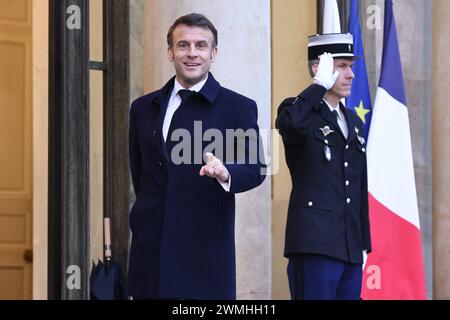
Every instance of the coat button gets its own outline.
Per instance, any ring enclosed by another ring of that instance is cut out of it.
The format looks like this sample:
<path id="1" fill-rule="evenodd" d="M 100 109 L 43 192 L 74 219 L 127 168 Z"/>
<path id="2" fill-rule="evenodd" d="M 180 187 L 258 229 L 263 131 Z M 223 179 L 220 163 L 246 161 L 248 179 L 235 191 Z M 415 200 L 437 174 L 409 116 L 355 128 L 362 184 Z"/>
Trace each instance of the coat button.
<path id="1" fill-rule="evenodd" d="M 365 147 L 364 149 L 363 147 L 362 150 L 365 154 L 366 150 Z"/>
<path id="2" fill-rule="evenodd" d="M 153 132 L 153 137 L 155 140 L 157 136 L 157 132 L 155 129 Z"/>
<path id="3" fill-rule="evenodd" d="M 344 167 L 348 167 L 348 162 L 344 162 Z"/>
<path id="4" fill-rule="evenodd" d="M 348 205 L 351 201 L 350 197 L 349 199 L 348 197 L 346 201 L 347 203 Z"/>
<path id="5" fill-rule="evenodd" d="M 350 185 L 349 184 L 349 180 L 346 180 L 345 183 L 346 186 Z"/>
<path id="6" fill-rule="evenodd" d="M 325 139 L 324 142 L 326 144 L 328 144 L 328 140 Z"/>
<path id="7" fill-rule="evenodd" d="M 308 203 L 308 207 L 312 207 L 313 206 L 313 202 L 309 201 Z"/>
<path id="8" fill-rule="evenodd" d="M 162 161 L 158 161 L 158 164 L 161 168 L 163 164 Z"/>
<path id="9" fill-rule="evenodd" d="M 346 151 L 347 150 L 349 149 L 349 145 L 347 144 L 345 147 Z"/>

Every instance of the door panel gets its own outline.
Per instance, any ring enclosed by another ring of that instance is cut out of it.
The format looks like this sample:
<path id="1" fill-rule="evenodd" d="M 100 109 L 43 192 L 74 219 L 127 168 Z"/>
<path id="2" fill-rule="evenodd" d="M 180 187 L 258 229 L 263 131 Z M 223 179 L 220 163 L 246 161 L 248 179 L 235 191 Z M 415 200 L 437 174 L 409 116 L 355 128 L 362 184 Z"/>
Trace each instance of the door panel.
<path id="1" fill-rule="evenodd" d="M 22 22 L 26 22 L 28 18 L 28 7 L 29 5 L 28 0 L 0 0 L 0 20 L 9 20 L 13 22 L 21 21 Z"/>
<path id="2" fill-rule="evenodd" d="M 31 0 L 0 0 L 0 299 L 31 299 L 32 279 L 32 219 L 32 131 L 31 118 L 32 114 L 31 95 L 31 44 L 32 35 L 31 24 Z"/>

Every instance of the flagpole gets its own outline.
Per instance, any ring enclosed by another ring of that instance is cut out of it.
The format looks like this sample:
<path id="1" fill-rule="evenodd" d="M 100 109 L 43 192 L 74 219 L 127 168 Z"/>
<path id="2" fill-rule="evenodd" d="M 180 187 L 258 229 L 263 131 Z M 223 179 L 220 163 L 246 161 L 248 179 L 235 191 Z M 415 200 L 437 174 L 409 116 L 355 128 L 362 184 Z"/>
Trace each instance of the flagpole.
<path id="1" fill-rule="evenodd" d="M 339 14 L 339 18 L 341 22 L 341 32 L 345 33 L 348 32 L 347 23 L 350 11 L 350 8 L 347 1 L 345 0 L 336 0 L 338 6 Z M 324 8 L 324 4 L 325 0 L 318 0 L 316 1 L 317 5 L 317 17 L 316 21 L 317 21 L 316 29 L 318 34 L 324 33 L 323 32 L 323 24 Z"/>

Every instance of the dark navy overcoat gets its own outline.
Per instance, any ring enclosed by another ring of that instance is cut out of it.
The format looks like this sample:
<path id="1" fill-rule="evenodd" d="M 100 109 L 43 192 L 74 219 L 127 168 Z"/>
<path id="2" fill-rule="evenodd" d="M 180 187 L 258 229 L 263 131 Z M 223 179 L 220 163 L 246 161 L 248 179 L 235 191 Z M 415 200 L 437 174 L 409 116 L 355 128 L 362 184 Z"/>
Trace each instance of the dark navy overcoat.
<path id="1" fill-rule="evenodd" d="M 207 81 L 199 92 L 192 95 L 178 108 L 173 117 L 166 143 L 162 137 L 162 125 L 169 98 L 174 85 L 174 77 L 161 89 L 139 98 L 133 102 L 130 111 L 129 145 L 131 174 L 136 197 L 129 219 L 132 236 L 129 261 L 128 294 L 139 298 L 186 299 L 234 299 L 236 294 L 235 239 L 235 194 L 249 190 L 261 184 L 264 179 L 262 162 L 260 157 L 255 161 L 250 161 L 250 150 L 259 153 L 260 142 L 257 121 L 257 107 L 254 101 L 221 86 L 210 73 Z M 205 147 L 218 140 L 214 154 L 224 162 L 231 176 L 231 192 L 226 192 L 216 179 L 198 174 L 204 164 L 203 157 Z M 227 129 L 232 131 L 238 129 L 247 133 L 257 132 L 258 138 L 250 134 L 242 139 L 238 135 L 226 140 Z M 223 137 L 223 148 L 217 146 L 221 145 L 218 131 Z M 244 154 L 237 152 L 240 147 Z"/>

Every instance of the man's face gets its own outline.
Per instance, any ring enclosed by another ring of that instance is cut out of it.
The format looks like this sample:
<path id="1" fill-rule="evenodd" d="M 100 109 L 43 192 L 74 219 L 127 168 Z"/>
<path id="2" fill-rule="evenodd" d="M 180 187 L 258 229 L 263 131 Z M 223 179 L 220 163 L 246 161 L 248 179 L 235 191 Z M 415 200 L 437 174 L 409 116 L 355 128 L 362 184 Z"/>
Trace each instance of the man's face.
<path id="1" fill-rule="evenodd" d="M 330 93 L 334 95 L 340 99 L 349 96 L 351 92 L 351 85 L 354 78 L 354 74 L 352 70 L 353 65 L 353 61 L 350 59 L 334 58 L 334 72 L 339 70 L 339 75 L 334 85 L 330 90 Z"/>
<path id="2" fill-rule="evenodd" d="M 199 27 L 180 24 L 174 30 L 172 34 L 172 46 L 168 48 L 168 57 L 170 61 L 174 63 L 177 79 L 183 87 L 188 88 L 205 79 L 209 71 L 217 53 L 217 48 L 212 48 L 213 39 L 213 35 L 210 30 Z"/>

